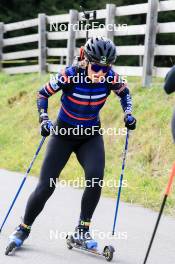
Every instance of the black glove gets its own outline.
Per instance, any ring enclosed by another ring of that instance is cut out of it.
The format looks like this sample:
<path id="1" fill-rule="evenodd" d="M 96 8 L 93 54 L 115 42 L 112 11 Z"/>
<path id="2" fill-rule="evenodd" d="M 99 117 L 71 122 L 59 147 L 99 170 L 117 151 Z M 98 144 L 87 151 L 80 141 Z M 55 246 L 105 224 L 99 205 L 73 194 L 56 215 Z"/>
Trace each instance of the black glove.
<path id="1" fill-rule="evenodd" d="M 40 121 L 41 123 L 40 132 L 42 136 L 46 137 L 50 135 L 50 128 L 53 126 L 51 120 L 49 120 L 49 118 L 47 114 L 48 113 L 44 113 L 40 115 Z"/>
<path id="2" fill-rule="evenodd" d="M 130 114 L 128 114 L 124 117 L 125 127 L 128 128 L 130 130 L 134 130 L 136 127 L 136 122 L 137 122 L 135 118 Z"/>

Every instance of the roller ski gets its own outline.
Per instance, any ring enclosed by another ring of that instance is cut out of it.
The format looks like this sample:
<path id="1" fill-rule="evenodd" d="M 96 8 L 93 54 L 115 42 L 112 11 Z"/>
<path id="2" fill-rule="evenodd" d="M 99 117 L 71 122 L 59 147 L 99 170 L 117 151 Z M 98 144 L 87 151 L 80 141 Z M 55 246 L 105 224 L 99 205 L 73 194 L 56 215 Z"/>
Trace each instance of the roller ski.
<path id="1" fill-rule="evenodd" d="M 18 248 L 19 248 L 23 245 L 24 239 L 25 241 L 28 237 L 29 236 L 31 227 L 24 224 L 20 224 L 16 229 L 10 236 L 9 239 L 9 243 L 6 249 L 5 254 L 6 255 L 8 255 L 13 252 Z"/>
<path id="2" fill-rule="evenodd" d="M 98 248 L 98 244 L 91 236 L 89 230 L 89 228 L 85 228 L 81 226 L 78 226 L 75 230 L 74 234 L 66 237 L 66 240 L 68 249 L 72 249 L 75 248 L 81 250 L 97 255 L 104 257 L 107 261 L 111 261 L 113 259 L 114 249 L 112 246 L 105 246 L 103 252 L 100 252 Z"/>

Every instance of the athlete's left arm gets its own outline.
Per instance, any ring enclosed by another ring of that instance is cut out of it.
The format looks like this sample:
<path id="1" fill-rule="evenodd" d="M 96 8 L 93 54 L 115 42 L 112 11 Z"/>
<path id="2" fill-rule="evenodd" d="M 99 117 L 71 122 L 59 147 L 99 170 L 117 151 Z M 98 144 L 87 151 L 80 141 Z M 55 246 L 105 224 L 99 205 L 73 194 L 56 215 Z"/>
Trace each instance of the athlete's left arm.
<path id="1" fill-rule="evenodd" d="M 123 110 L 125 114 L 132 114 L 132 100 L 131 96 L 126 80 L 122 79 L 122 77 L 117 74 L 116 73 L 114 77 L 113 75 L 113 80 L 111 82 L 110 86 L 112 91 L 120 98 L 120 102 Z"/>
<path id="2" fill-rule="evenodd" d="M 167 74 L 165 78 L 165 80 L 164 89 L 167 94 L 169 94 L 173 92 L 175 92 L 175 66 L 172 67 L 172 68 Z"/>

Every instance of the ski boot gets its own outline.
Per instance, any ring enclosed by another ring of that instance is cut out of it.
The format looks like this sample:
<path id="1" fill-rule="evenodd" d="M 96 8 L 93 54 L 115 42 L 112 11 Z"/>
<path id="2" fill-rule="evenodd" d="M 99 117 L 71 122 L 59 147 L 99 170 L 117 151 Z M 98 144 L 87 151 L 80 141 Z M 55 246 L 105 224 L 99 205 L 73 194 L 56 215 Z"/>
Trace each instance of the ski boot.
<path id="1" fill-rule="evenodd" d="M 70 236 L 68 235 L 66 238 L 67 246 L 70 250 L 74 248 L 85 251 L 89 253 L 94 254 L 98 256 L 105 257 L 105 258 L 107 261 L 111 261 L 113 259 L 113 255 L 115 251 L 115 250 L 112 245 L 106 246 L 104 247 L 103 251 L 101 251 L 98 249 L 98 245 L 96 241 L 92 238 L 89 231 L 89 227 L 90 223 L 88 222 L 80 221 L 79 225 L 76 228 L 74 234 Z"/>
<path id="2" fill-rule="evenodd" d="M 91 250 L 94 249 L 94 251 L 97 247 L 97 242 L 91 237 L 90 232 L 90 231 L 83 228 L 77 227 L 75 230 L 74 237 L 73 235 L 74 241 L 77 245 L 83 246 L 84 248 L 91 249 Z"/>
<path id="3" fill-rule="evenodd" d="M 15 249 L 21 247 L 25 239 L 27 239 L 30 233 L 31 227 L 26 225 L 22 223 L 22 224 L 19 225 L 14 232 L 10 235 L 9 240 L 9 244 L 6 249 L 5 254 L 6 255 L 7 255 Z"/>
<path id="4" fill-rule="evenodd" d="M 78 226 L 75 229 L 75 231 L 72 237 L 75 244 L 78 246 L 84 247 L 84 248 L 92 250 L 96 250 L 98 245 L 97 246 L 97 242 L 91 237 L 89 229 L 90 223 L 91 222 L 88 222 L 80 221 Z"/>

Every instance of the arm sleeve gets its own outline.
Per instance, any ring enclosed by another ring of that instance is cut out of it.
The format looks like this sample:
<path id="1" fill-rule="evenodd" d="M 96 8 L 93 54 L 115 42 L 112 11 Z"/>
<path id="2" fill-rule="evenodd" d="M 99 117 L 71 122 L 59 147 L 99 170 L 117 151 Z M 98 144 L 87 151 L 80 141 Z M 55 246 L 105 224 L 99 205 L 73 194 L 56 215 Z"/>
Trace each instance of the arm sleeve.
<path id="1" fill-rule="evenodd" d="M 167 94 L 169 94 L 175 91 L 175 65 L 167 74 L 165 80 L 164 89 Z"/>
<path id="2" fill-rule="evenodd" d="M 64 88 L 70 86 L 72 74 L 72 71 L 68 68 L 66 68 L 55 75 L 51 75 L 50 81 L 38 90 L 37 95 L 37 106 L 39 114 L 43 113 L 47 113 L 48 107 L 48 99 L 53 95 Z"/>
<path id="3" fill-rule="evenodd" d="M 115 76 L 111 86 L 111 90 L 120 98 L 120 102 L 123 110 L 126 114 L 128 113 L 132 113 L 132 100 L 130 92 L 126 81 L 121 78 L 118 74 L 115 74 Z"/>

